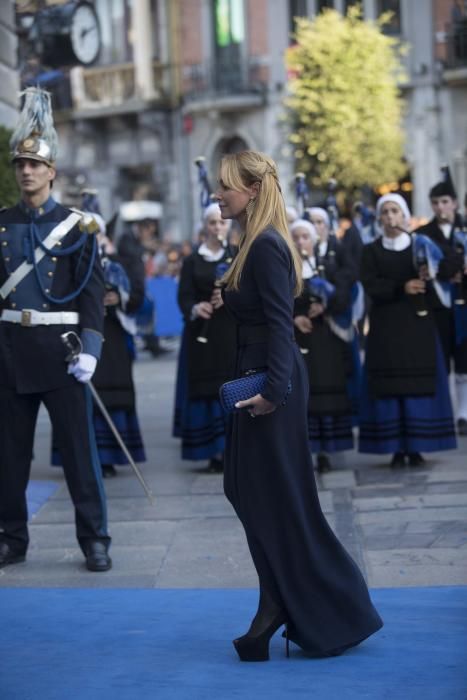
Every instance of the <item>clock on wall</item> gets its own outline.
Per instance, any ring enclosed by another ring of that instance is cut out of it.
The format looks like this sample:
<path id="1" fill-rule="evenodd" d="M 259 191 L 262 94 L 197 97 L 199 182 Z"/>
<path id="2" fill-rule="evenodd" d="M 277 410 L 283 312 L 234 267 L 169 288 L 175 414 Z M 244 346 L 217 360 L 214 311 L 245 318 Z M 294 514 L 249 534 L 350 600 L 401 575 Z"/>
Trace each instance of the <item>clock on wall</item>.
<path id="1" fill-rule="evenodd" d="M 80 2 L 76 6 L 72 14 L 70 24 L 70 39 L 72 50 L 77 60 L 84 65 L 89 65 L 95 62 L 100 52 L 101 42 L 100 28 L 98 18 L 94 6 L 86 2 Z"/>
<path id="2" fill-rule="evenodd" d="M 36 12 L 34 35 L 37 55 L 40 55 L 44 64 L 56 67 L 79 64 L 88 66 L 96 62 L 99 56 L 101 47 L 101 33 L 98 17 L 94 5 L 86 0 L 72 0 L 61 5 L 55 5 Z"/>

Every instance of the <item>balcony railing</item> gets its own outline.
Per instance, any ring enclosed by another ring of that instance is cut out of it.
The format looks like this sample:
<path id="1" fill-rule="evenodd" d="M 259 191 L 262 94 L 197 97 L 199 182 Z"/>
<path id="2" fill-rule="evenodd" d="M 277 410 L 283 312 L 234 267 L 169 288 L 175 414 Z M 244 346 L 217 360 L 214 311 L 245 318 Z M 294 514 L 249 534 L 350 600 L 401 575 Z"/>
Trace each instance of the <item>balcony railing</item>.
<path id="1" fill-rule="evenodd" d="M 446 67 L 449 69 L 464 67 L 463 68 L 467 67 L 467 17 L 447 27 L 445 36 L 446 42 Z"/>
<path id="2" fill-rule="evenodd" d="M 153 86 L 145 86 L 144 90 L 137 85 L 134 63 L 121 64 L 88 68 L 76 67 L 70 73 L 72 92 L 73 108 L 80 112 L 110 109 L 124 107 L 132 103 L 139 103 L 143 101 L 159 101 L 164 102 L 168 100 L 169 92 L 167 82 L 168 77 L 166 67 L 158 62 L 153 62 Z"/>
<path id="3" fill-rule="evenodd" d="M 185 65 L 182 70 L 182 90 L 185 100 L 194 100 L 206 97 L 235 96 L 248 94 L 263 95 L 267 87 L 269 76 L 269 67 L 260 62 L 255 62 L 254 58 L 247 63 L 222 64 L 215 61 L 207 61 L 200 64 Z"/>

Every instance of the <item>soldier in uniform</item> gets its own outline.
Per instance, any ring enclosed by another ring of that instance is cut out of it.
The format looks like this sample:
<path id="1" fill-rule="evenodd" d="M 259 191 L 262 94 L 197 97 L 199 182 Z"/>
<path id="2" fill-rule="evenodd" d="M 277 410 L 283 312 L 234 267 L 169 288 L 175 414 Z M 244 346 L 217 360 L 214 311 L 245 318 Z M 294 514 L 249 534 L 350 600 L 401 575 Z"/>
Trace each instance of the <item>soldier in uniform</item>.
<path id="1" fill-rule="evenodd" d="M 92 399 L 86 383 L 91 379 L 101 352 L 102 337 L 104 282 L 98 255 L 94 220 L 60 205 L 51 197 L 51 189 L 56 173 L 57 136 L 54 128 L 49 95 L 38 88 L 28 88 L 24 94 L 24 104 L 18 125 L 11 139 L 12 159 L 21 196 L 18 205 L 0 212 L 0 567 L 25 561 L 28 544 L 26 489 L 30 474 L 35 426 L 41 401 L 46 406 L 58 441 L 67 483 L 74 506 L 77 538 L 90 571 L 105 571 L 111 568 L 105 499 L 92 422 Z M 60 335 L 69 331 L 77 332 L 83 349 L 74 362 L 67 365 L 66 350 Z"/>
<path id="2" fill-rule="evenodd" d="M 458 203 L 456 191 L 450 175 L 449 169 L 445 166 L 444 171 L 445 178 L 431 188 L 429 195 L 434 217 L 425 225 L 417 229 L 417 233 L 424 234 L 436 243 L 443 253 L 444 257 L 439 266 L 438 279 L 443 283 L 451 282 L 452 302 L 450 308 L 438 301 L 434 309 L 434 316 L 442 346 L 448 372 L 451 370 L 451 360 L 454 360 L 455 379 L 457 399 L 457 419 L 458 434 L 467 436 L 467 278 L 466 253 L 460 241 L 465 240 L 466 233 L 463 219 L 458 210 Z"/>

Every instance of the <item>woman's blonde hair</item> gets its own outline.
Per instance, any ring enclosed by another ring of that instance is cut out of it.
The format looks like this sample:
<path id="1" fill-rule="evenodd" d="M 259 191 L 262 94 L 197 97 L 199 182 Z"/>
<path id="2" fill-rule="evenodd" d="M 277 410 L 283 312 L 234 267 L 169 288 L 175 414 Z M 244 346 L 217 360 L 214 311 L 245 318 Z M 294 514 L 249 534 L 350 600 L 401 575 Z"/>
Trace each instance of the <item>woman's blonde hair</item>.
<path id="1" fill-rule="evenodd" d="M 288 228 L 285 206 L 278 178 L 276 163 L 262 152 L 244 151 L 238 153 L 225 155 L 220 162 L 219 179 L 224 187 L 238 191 L 245 191 L 255 183 L 259 183 L 259 190 L 255 199 L 250 201 L 247 207 L 247 219 L 246 230 L 241 233 L 239 244 L 239 251 L 229 269 L 224 275 L 223 280 L 228 289 L 238 290 L 241 276 L 247 256 L 254 241 L 268 226 L 273 227 L 282 237 L 285 241 L 292 257 L 296 275 L 295 294 L 300 294 L 302 287 L 302 262 L 299 254 L 294 244 Z"/>

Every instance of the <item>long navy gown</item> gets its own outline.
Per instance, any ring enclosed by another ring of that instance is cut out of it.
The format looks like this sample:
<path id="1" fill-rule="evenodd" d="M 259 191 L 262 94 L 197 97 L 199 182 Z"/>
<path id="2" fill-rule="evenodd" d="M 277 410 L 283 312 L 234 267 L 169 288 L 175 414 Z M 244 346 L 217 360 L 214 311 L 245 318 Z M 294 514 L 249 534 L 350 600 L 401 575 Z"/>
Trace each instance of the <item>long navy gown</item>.
<path id="1" fill-rule="evenodd" d="M 309 449 L 307 421 L 308 384 L 307 370 L 294 339 L 293 322 L 294 269 L 288 246 L 277 231 L 268 227 L 253 243 L 242 273 L 239 291 L 224 291 L 224 301 L 238 324 L 237 376 L 241 376 L 248 370 L 268 367 L 268 383 L 261 395 L 278 406 L 272 414 L 252 418 L 247 411 L 236 413 L 232 418 L 227 435 L 224 483 L 225 493 L 243 524 L 260 584 L 285 611 L 289 622 L 289 637 L 312 656 L 323 656 L 340 652 L 358 643 L 382 627 L 382 622 L 370 599 L 366 584 L 360 571 L 333 533 L 320 508 Z M 290 379 L 293 388 L 283 405 Z"/>

